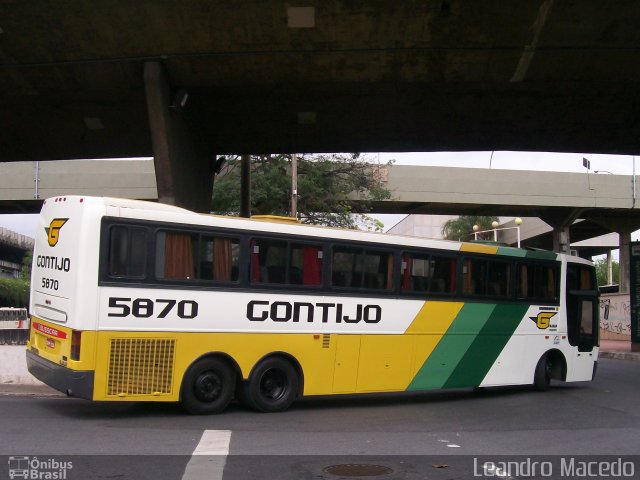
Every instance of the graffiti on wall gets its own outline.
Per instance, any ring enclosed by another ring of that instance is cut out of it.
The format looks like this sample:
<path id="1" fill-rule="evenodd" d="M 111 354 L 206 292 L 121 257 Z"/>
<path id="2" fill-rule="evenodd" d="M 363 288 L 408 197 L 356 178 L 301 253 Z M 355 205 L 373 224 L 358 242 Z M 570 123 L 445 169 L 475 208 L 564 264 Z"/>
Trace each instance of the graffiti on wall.
<path id="1" fill-rule="evenodd" d="M 628 295 L 602 295 L 600 299 L 600 327 L 602 331 L 623 335 L 631 335 L 631 318 L 630 299 Z"/>

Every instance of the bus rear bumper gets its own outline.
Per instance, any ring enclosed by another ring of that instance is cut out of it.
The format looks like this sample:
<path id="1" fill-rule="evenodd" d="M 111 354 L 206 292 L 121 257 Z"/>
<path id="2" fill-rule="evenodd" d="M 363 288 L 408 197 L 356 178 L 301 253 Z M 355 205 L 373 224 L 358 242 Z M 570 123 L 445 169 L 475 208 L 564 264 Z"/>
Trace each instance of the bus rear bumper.
<path id="1" fill-rule="evenodd" d="M 28 370 L 33 376 L 47 385 L 57 390 L 70 396 L 91 400 L 93 399 L 94 371 L 80 371 L 72 370 L 42 358 L 27 349 L 26 354 L 26 358 Z"/>

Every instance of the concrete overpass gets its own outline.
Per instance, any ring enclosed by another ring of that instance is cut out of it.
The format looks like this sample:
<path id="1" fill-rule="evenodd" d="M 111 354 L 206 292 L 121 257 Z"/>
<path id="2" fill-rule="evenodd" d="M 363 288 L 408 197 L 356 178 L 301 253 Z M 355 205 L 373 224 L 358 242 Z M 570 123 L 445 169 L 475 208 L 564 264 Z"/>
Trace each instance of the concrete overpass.
<path id="1" fill-rule="evenodd" d="M 153 161 L 149 159 L 120 159 L 116 160 L 76 160 L 41 162 L 22 162 L 0 163 L 0 213 L 38 213 L 45 198 L 62 195 L 85 195 L 118 197 L 154 201 L 158 199 Z"/>
<path id="2" fill-rule="evenodd" d="M 629 245 L 632 232 L 640 228 L 640 204 L 635 176 L 621 175 L 605 175 L 590 173 L 541 172 L 535 171 L 477 169 L 438 167 L 392 166 L 382 176 L 387 178 L 387 185 L 394 196 L 392 200 L 378 203 L 374 208 L 378 213 L 439 214 L 454 214 L 537 217 L 552 227 L 551 235 L 537 239 L 533 245 L 568 253 L 572 241 L 578 241 L 617 231 L 620 239 L 621 292 L 628 292 Z"/>
<path id="3" fill-rule="evenodd" d="M 18 278 L 22 269 L 22 263 L 24 255 L 29 251 L 32 251 L 34 246 L 34 239 L 2 227 L 0 227 L 0 278 Z"/>
<path id="4" fill-rule="evenodd" d="M 622 175 L 456 168 L 395 165 L 390 167 L 382 167 L 380 174 L 392 194 L 392 199 L 373 204 L 374 212 L 381 213 L 480 215 L 538 217 L 554 228 L 552 243 L 540 238 L 535 246 L 567 251 L 571 241 L 579 241 L 613 231 L 621 233 L 624 238 L 640 226 L 640 211 L 634 177 Z M 102 160 L 0 163 L 0 212 L 38 212 L 42 199 L 52 196 L 71 194 L 109 196 L 150 200 L 158 200 L 154 165 L 150 159 L 132 159 L 128 160 Z M 584 220 L 574 224 L 577 218 Z"/>
<path id="5" fill-rule="evenodd" d="M 214 154 L 263 152 L 521 150 L 636 154 L 640 151 L 639 96 L 636 79 L 640 77 L 640 4 L 634 0 L 618 0 L 614 7 L 599 0 L 485 0 L 412 0 L 401 2 L 309 1 L 293 5 L 275 0 L 259 2 L 161 2 L 142 0 L 134 2 L 0 2 L 0 161 L 148 156 L 155 158 L 159 199 L 198 210 L 206 210 L 210 192 L 206 180 Z"/>

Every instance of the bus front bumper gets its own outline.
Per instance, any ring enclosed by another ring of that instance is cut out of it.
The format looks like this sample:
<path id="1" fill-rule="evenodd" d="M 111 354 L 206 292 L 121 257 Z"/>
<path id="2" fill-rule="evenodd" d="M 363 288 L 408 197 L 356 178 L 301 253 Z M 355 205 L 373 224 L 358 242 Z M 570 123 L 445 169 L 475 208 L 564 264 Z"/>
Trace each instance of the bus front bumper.
<path id="1" fill-rule="evenodd" d="M 80 371 L 72 370 L 44 359 L 27 349 L 26 354 L 26 358 L 28 370 L 33 376 L 47 385 L 69 396 L 91 400 L 93 399 L 94 371 Z"/>

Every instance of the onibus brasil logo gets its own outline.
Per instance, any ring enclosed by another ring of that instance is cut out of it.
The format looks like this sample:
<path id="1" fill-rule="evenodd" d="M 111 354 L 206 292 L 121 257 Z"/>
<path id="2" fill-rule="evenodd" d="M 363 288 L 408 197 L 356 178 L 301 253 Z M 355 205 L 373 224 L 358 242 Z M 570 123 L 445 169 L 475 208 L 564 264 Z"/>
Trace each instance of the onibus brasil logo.
<path id="1" fill-rule="evenodd" d="M 58 243 L 60 230 L 64 224 L 68 221 L 68 218 L 56 218 L 51 221 L 49 227 L 44 227 L 48 237 L 48 243 L 52 248 Z"/>
<path id="2" fill-rule="evenodd" d="M 40 459 L 36 456 L 32 457 L 26 456 L 10 456 L 8 460 L 9 476 L 10 479 L 23 478 L 21 479 L 55 480 L 64 480 L 68 478 L 67 473 L 73 466 L 71 461 L 60 461 L 52 458 Z"/>

